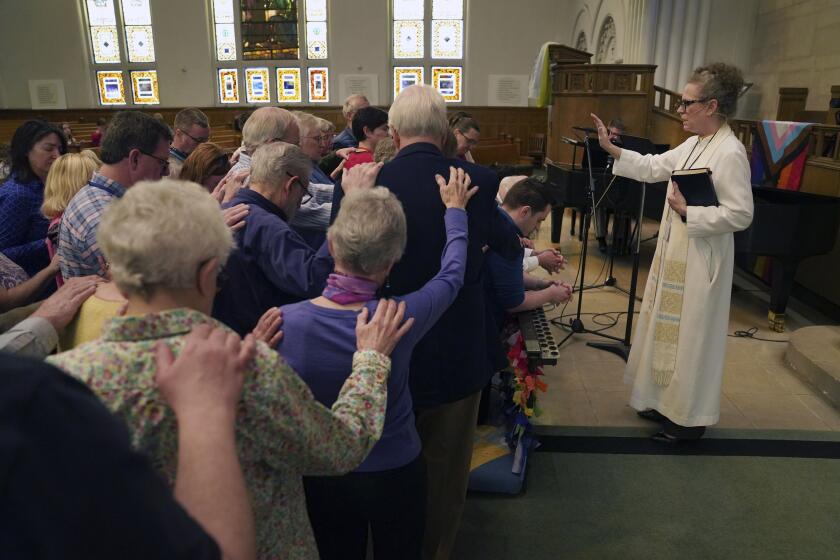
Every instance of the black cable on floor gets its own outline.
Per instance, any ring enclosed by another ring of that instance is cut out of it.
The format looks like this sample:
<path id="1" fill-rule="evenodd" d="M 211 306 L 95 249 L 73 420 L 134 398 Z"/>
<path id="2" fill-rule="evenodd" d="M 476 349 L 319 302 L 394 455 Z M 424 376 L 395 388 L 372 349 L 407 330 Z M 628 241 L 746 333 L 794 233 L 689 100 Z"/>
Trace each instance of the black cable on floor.
<path id="1" fill-rule="evenodd" d="M 727 335 L 734 338 L 746 338 L 758 341 L 772 342 L 785 343 L 789 342 L 789 339 L 769 339 L 757 337 L 754 335 L 760 330 L 756 327 L 752 327 L 745 331 L 743 330 L 737 330 L 732 334 Z"/>

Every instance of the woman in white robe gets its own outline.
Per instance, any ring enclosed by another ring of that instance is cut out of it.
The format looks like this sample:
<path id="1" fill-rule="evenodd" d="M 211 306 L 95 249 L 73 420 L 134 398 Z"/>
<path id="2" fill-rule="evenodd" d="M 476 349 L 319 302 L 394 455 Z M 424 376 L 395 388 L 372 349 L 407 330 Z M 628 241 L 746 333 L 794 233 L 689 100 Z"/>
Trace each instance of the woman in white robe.
<path id="1" fill-rule="evenodd" d="M 630 404 L 644 418 L 662 423 L 664 428 L 652 438 L 668 443 L 701 437 L 706 427 L 718 422 L 727 337 L 734 262 L 734 232 L 747 228 L 752 221 L 753 203 L 749 165 L 745 149 L 726 123 L 726 118 L 734 114 L 743 79 L 738 69 L 724 64 L 714 64 L 697 69 L 683 89 L 681 103 L 678 108 L 685 130 L 697 134 L 674 149 L 660 155 L 643 155 L 612 145 L 602 121 L 594 115 L 600 145 L 616 159 L 614 174 L 649 183 L 667 181 L 674 170 L 709 168 L 720 206 L 688 206 L 676 183 L 670 182 L 655 252 L 625 373 L 625 381 L 633 385 Z"/>

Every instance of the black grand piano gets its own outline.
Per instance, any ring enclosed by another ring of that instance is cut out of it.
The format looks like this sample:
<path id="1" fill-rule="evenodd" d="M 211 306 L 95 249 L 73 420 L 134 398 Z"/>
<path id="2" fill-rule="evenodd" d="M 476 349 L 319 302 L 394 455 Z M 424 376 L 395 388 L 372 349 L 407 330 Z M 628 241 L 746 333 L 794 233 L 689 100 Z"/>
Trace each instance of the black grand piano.
<path id="1" fill-rule="evenodd" d="M 799 263 L 806 258 L 828 253 L 833 250 L 840 225 L 840 198 L 766 187 L 753 186 L 754 214 L 751 226 L 744 231 L 735 233 L 736 265 L 752 273 L 753 256 L 765 256 L 771 259 L 769 326 L 773 331 L 784 332 L 785 312 Z M 589 205 L 588 174 L 579 169 L 573 170 L 566 166 L 547 163 L 547 184 L 552 188 L 560 216 L 566 207 L 583 208 Z M 659 221 L 664 207 L 667 183 L 647 184 L 644 211 L 645 217 Z M 614 195 L 613 205 L 617 210 L 638 208 L 639 199 L 631 190 L 632 182 L 628 181 L 623 191 Z M 603 191 L 607 175 L 595 171 L 596 197 Z M 552 237 L 554 241 L 554 222 L 553 218 Z"/>

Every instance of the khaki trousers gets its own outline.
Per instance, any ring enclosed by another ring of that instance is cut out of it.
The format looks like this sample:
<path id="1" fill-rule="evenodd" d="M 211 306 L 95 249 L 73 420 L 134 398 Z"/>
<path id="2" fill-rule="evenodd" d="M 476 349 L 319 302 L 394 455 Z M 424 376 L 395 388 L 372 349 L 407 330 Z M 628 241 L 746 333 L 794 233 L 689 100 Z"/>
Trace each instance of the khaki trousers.
<path id="1" fill-rule="evenodd" d="M 423 560 L 446 560 L 450 557 L 458 531 L 465 501 L 478 411 L 481 391 L 460 400 L 429 409 L 416 410 L 416 424 L 422 443 L 422 455 L 426 463 L 427 479 L 427 493 L 426 525 L 423 543 Z"/>

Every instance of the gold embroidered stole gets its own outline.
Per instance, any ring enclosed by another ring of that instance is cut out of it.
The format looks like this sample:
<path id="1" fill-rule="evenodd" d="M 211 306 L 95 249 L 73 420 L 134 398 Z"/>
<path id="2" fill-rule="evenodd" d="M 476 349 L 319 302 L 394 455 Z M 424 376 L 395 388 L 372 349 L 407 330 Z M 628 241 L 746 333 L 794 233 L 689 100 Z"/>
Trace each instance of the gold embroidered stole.
<path id="1" fill-rule="evenodd" d="M 651 266 L 649 282 L 653 282 L 657 288 L 648 308 L 654 321 L 653 330 L 654 334 L 652 367 L 653 379 L 656 384 L 664 387 L 669 385 L 676 368 L 681 319 L 684 297 L 687 257 L 689 242 L 687 227 L 678 213 L 666 205 L 667 216 L 664 229 L 664 236 L 656 252 Z M 696 162 L 691 162 L 690 167 L 707 167 L 710 158 L 720 144 L 731 132 L 728 125 L 724 124 Z"/>

